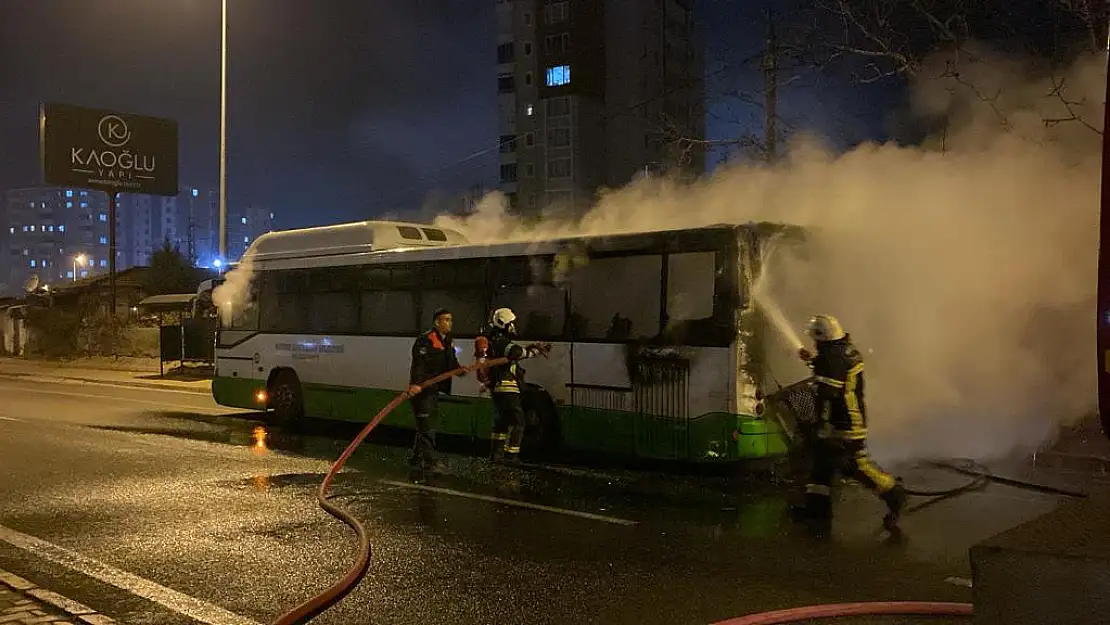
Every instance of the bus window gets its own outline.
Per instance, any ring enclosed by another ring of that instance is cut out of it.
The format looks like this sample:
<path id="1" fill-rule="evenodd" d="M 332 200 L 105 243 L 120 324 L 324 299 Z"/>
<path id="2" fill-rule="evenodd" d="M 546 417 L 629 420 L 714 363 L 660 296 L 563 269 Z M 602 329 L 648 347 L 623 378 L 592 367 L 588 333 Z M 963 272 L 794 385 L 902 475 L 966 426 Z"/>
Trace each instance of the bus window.
<path id="1" fill-rule="evenodd" d="M 668 259 L 667 296 L 667 318 L 669 323 L 706 319 L 713 316 L 716 276 L 716 252 L 696 252 L 692 253 L 671 254 Z"/>
<path id="2" fill-rule="evenodd" d="M 493 309 L 504 307 L 511 308 L 517 316 L 517 327 L 521 336 L 533 339 L 557 340 L 562 337 L 566 320 L 565 307 L 565 292 L 563 288 L 549 285 L 513 286 L 503 290 L 496 295 L 492 304 Z"/>
<path id="3" fill-rule="evenodd" d="M 660 332 L 660 314 L 662 283 L 662 255 L 636 255 L 590 259 L 588 263 L 572 270 L 569 276 L 571 291 L 572 333 L 578 340 L 617 341 L 657 337 Z"/>
<path id="4" fill-rule="evenodd" d="M 300 332 L 307 326 L 306 299 L 303 293 L 307 275 L 301 270 L 281 270 L 264 273 L 260 290 L 260 330 L 270 332 L 289 333 Z"/>
<path id="5" fill-rule="evenodd" d="M 413 335 L 418 331 L 416 309 L 416 300 L 413 291 L 375 291 L 361 293 L 361 309 L 360 332 L 364 334 L 396 334 Z"/>
<path id="6" fill-rule="evenodd" d="M 221 327 L 226 330 L 243 331 L 255 331 L 259 329 L 258 280 L 252 280 L 249 289 L 249 293 L 245 301 L 224 303 L 224 306 L 230 309 L 230 320 L 221 314 Z M 213 304 L 209 296 L 208 303 Z"/>
<path id="7" fill-rule="evenodd" d="M 483 289 L 447 289 L 443 290 L 427 290 L 422 293 L 421 323 L 430 326 L 431 322 L 431 316 L 436 309 L 445 308 L 451 311 L 453 319 L 453 334 L 464 337 L 477 335 L 486 318 L 486 310 L 485 293 Z"/>
<path id="8" fill-rule="evenodd" d="M 532 339 L 557 340 L 563 337 L 566 319 L 565 289 L 552 284 L 553 257 L 514 257 L 494 260 L 491 264 L 491 278 L 493 297 L 490 308 L 509 307 L 516 313 L 518 330 L 522 336 Z"/>
<path id="9" fill-rule="evenodd" d="M 329 334 L 352 334 L 357 332 L 359 324 L 358 301 L 358 292 L 344 292 L 316 293 L 310 295 L 309 328 L 310 333 Z"/>

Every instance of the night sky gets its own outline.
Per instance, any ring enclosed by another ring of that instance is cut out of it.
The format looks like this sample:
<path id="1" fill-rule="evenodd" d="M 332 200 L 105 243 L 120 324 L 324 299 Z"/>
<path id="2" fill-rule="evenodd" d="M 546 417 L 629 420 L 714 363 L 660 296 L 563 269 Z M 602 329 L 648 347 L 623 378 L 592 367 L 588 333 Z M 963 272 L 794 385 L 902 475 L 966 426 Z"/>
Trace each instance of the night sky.
<path id="1" fill-rule="evenodd" d="M 491 0 L 230 0 L 229 145 L 230 203 L 257 203 L 277 212 L 279 228 L 362 219 L 389 212 L 417 209 L 432 190 L 455 191 L 481 182 L 489 189 L 496 181 L 496 88 L 494 7 Z M 0 0 L 0 190 L 38 184 L 37 106 L 45 100 L 172 118 L 180 121 L 181 184 L 216 185 L 218 179 L 219 103 L 219 0 Z M 862 111 L 827 86 L 784 93 L 784 114 L 804 125 L 830 129 L 855 141 L 881 128 L 881 111 Z M 747 57 L 762 47 L 761 27 L 727 0 L 702 0 L 701 22 L 714 25 L 707 32 L 707 71 L 714 72 L 722 61 Z M 738 133 L 736 122 L 758 131 L 762 111 L 714 100 L 708 122 L 711 137 Z M 710 92 L 728 85 L 758 91 L 759 74 L 740 66 L 717 76 Z M 459 165 L 460 160 L 483 149 L 489 152 Z"/>

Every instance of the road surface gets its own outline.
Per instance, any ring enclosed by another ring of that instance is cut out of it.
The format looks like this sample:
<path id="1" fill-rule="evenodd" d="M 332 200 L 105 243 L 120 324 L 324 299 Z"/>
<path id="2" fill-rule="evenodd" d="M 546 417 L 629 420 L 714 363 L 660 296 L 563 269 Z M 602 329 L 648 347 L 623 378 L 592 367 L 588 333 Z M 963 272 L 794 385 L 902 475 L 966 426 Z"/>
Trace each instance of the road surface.
<path id="1" fill-rule="evenodd" d="M 870 600 L 970 601 L 967 549 L 974 542 L 1053 509 L 1059 498 L 1001 486 L 935 504 L 905 518 L 906 543 L 887 545 L 878 530 L 882 506 L 864 491 L 845 490 L 833 541 L 815 542 L 787 520 L 785 493 L 769 488 L 747 493 L 723 480 L 620 471 L 535 470 L 492 467 L 475 455 L 450 454 L 447 474 L 428 490 L 407 485 L 404 446 L 367 444 L 338 479 L 334 493 L 370 527 L 375 554 L 372 570 L 354 593 L 313 622 L 328 624 L 580 623 L 702 625 L 749 613 L 813 603 Z M 353 432 L 320 428 L 295 436 L 267 427 L 254 415 L 223 409 L 200 393 L 0 378 L 0 567 L 130 624 L 264 623 L 343 576 L 355 551 L 352 531 L 315 507 L 314 490 Z M 958 484 L 959 477 L 925 472 L 906 476 L 929 487 Z"/>

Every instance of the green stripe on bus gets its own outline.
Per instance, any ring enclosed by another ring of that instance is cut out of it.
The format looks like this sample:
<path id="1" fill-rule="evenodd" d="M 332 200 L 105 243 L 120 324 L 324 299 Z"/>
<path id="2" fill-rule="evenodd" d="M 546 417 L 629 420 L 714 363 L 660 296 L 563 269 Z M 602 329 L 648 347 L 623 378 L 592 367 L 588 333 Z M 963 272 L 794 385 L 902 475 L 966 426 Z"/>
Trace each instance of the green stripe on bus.
<path id="1" fill-rule="evenodd" d="M 559 427 L 563 445 L 572 450 L 631 457 L 713 463 L 781 456 L 787 452 L 788 443 L 777 424 L 757 417 L 721 412 L 706 413 L 689 419 L 676 419 L 637 413 L 566 406 L 559 406 Z M 397 390 L 346 387 L 319 384 L 304 384 L 305 410 L 307 417 L 366 423 L 398 394 Z M 490 398 L 449 396 L 440 401 L 439 433 L 487 440 L 492 427 L 494 412 Z M 223 377 L 215 377 L 212 384 L 213 397 L 220 405 L 249 409 L 259 408 L 255 398 L 257 391 L 265 387 L 265 381 Z M 414 418 L 406 401 L 382 422 L 386 425 L 410 429 L 414 428 Z"/>

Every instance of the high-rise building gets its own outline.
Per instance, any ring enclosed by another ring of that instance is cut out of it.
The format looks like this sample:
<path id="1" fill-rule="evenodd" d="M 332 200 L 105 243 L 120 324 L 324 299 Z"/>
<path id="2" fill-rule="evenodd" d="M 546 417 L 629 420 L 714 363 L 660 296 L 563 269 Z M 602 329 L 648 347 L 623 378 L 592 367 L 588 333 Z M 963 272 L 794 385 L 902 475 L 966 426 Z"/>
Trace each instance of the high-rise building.
<path id="1" fill-rule="evenodd" d="M 3 278 L 8 294 L 19 294 L 34 276 L 41 285 L 74 278 L 75 261 L 84 261 L 76 266 L 77 278 L 86 277 L 92 273 L 109 270 L 108 201 L 106 194 L 100 192 L 52 187 L 33 187 L 7 191 L 4 205 L 7 253 Z M 123 249 L 117 249 L 117 264 L 121 265 L 125 257 Z M 125 238 L 120 237 L 116 245 L 121 248 Z"/>
<path id="2" fill-rule="evenodd" d="M 273 213 L 268 210 L 257 206 L 249 205 L 241 210 L 229 211 L 228 236 L 228 260 L 235 261 L 242 257 L 249 245 L 258 237 L 273 230 Z"/>
<path id="3" fill-rule="evenodd" d="M 698 174 L 704 171 L 704 113 L 703 60 L 692 17 L 692 0 L 495 0 L 498 26 L 497 46 L 500 150 L 500 186 L 517 210 L 528 212 L 559 204 L 578 208 L 591 204 L 599 187 L 620 187 L 645 172 Z"/>
<path id="4" fill-rule="evenodd" d="M 4 228 L 0 236 L 0 294 L 19 295 L 34 275 L 41 285 L 66 280 L 78 279 L 109 270 L 108 197 L 103 192 L 53 187 L 33 187 L 8 191 L 1 206 Z M 117 211 L 117 270 L 150 265 L 152 256 L 167 241 L 195 265 L 212 267 L 218 257 L 218 193 L 185 185 L 180 196 L 169 197 L 129 194 L 119 195 Z M 229 210 L 228 222 L 228 262 L 238 259 L 253 240 L 273 229 L 273 213 L 258 206 L 248 206 L 242 210 Z"/>

